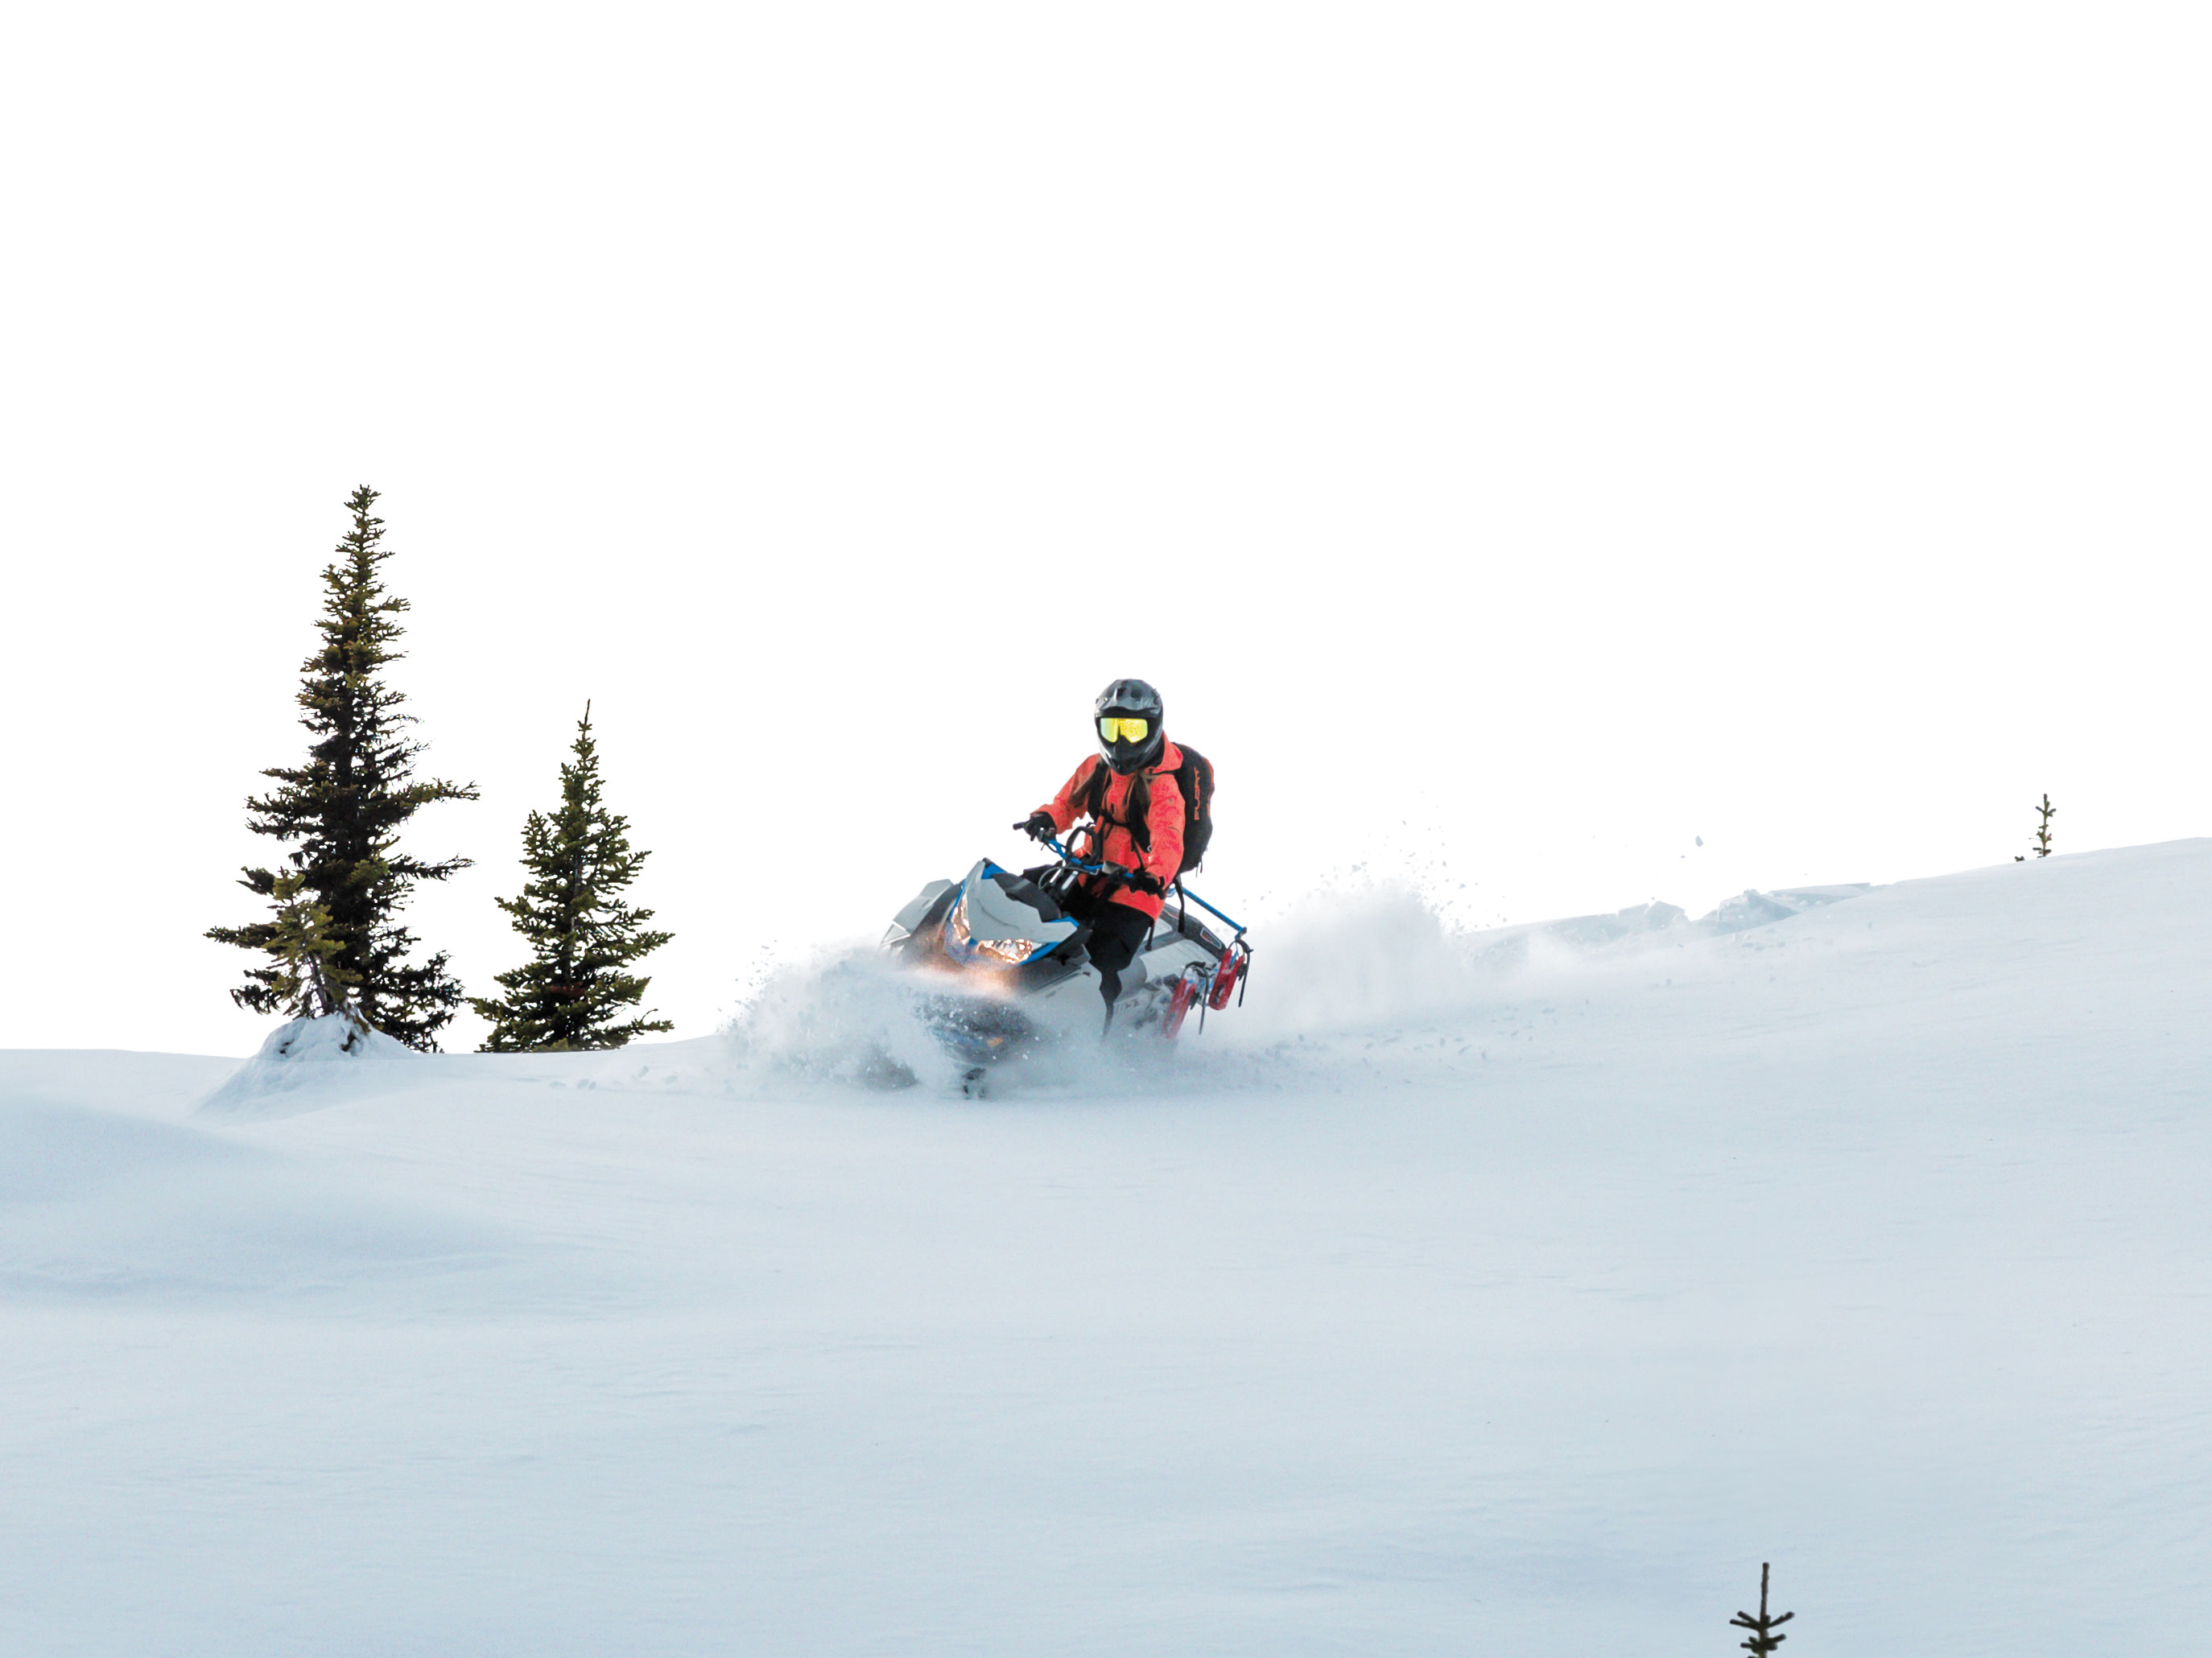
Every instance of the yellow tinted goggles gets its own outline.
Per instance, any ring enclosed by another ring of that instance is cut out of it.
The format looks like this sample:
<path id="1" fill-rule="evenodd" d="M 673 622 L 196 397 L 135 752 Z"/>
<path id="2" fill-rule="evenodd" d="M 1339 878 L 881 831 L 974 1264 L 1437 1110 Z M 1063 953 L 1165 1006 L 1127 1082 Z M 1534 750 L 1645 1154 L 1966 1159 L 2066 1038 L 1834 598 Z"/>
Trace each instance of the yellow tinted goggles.
<path id="1" fill-rule="evenodd" d="M 1150 726 L 1148 720 L 1139 717 L 1106 716 L 1099 719 L 1098 726 L 1102 738 L 1109 743 L 1117 741 L 1142 742 L 1149 734 Z"/>

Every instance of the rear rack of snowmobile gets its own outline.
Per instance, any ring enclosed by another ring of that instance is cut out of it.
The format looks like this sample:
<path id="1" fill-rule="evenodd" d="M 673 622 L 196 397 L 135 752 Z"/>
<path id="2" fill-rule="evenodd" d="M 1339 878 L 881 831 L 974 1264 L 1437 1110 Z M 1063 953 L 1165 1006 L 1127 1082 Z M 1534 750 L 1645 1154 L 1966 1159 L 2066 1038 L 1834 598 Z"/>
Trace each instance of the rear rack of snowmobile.
<path id="1" fill-rule="evenodd" d="M 1194 892 L 1188 892 L 1179 878 L 1172 884 L 1178 901 L 1178 931 L 1182 931 L 1188 904 L 1194 904 L 1232 928 L 1232 937 L 1209 979 L 1200 1006 L 1200 1030 L 1204 1028 L 1206 1009 L 1219 1009 L 1226 1005 L 1230 988 L 1235 987 L 1238 1006 L 1242 1007 L 1252 950 L 1245 936 L 1248 928 Z M 1127 881 L 1132 872 L 1105 863 L 1079 859 L 1058 838 L 1047 834 L 1042 841 L 1066 867 L 1084 874 Z"/>

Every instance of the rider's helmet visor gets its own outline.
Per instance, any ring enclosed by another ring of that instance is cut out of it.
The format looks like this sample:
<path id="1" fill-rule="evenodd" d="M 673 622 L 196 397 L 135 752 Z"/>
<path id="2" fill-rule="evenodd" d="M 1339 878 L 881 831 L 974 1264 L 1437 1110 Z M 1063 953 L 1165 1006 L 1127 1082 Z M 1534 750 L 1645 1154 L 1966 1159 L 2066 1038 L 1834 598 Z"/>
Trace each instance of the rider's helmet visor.
<path id="1" fill-rule="evenodd" d="M 1149 722 L 1146 718 L 1109 715 L 1100 718 L 1098 726 L 1102 738 L 1109 743 L 1122 741 L 1139 743 L 1144 741 L 1150 731 Z"/>

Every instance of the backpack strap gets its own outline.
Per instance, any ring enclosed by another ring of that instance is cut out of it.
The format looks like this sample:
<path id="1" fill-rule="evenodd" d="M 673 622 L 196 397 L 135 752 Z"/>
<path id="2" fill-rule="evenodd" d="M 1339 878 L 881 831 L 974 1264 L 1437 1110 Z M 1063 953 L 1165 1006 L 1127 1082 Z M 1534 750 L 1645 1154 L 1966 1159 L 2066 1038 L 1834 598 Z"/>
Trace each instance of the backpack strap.
<path id="1" fill-rule="evenodd" d="M 1128 820 L 1122 825 L 1130 834 L 1139 852 L 1148 855 L 1151 849 L 1149 813 L 1151 789 L 1147 774 L 1140 771 L 1133 777 L 1130 787 L 1124 799 L 1124 807 Z"/>
<path id="2" fill-rule="evenodd" d="M 1083 815 L 1090 816 L 1097 824 L 1110 824 L 1127 830 L 1140 849 L 1148 852 L 1150 839 L 1148 818 L 1151 790 L 1146 774 L 1141 771 L 1133 776 L 1131 786 L 1121 804 L 1123 816 L 1109 816 L 1106 797 L 1110 786 L 1111 770 L 1103 760 L 1092 759 L 1091 771 L 1075 802 Z"/>
<path id="3" fill-rule="evenodd" d="M 1091 769 L 1084 774 L 1083 780 L 1072 798 L 1071 803 L 1076 819 L 1090 817 L 1095 818 L 1097 815 L 1097 780 L 1098 765 L 1094 758 L 1087 762 Z M 1073 844 L 1073 825 L 1070 838 Z"/>

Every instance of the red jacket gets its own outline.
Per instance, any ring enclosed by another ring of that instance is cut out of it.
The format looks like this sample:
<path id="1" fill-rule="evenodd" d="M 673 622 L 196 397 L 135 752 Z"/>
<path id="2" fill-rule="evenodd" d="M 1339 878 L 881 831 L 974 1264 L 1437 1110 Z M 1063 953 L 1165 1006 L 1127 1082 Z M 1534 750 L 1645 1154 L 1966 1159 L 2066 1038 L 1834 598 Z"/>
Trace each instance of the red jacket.
<path id="1" fill-rule="evenodd" d="M 1095 773 L 1105 772 L 1105 781 L 1089 842 L 1078 851 L 1085 861 L 1104 861 L 1150 874 L 1165 889 L 1176 878 L 1182 863 L 1185 807 L 1174 773 L 1182 763 L 1179 749 L 1167 742 L 1156 766 L 1143 774 L 1148 797 L 1145 821 L 1149 831 L 1149 850 L 1140 850 L 1130 828 L 1130 800 L 1138 776 L 1115 773 L 1096 755 L 1085 758 L 1052 801 L 1037 809 L 1050 817 L 1058 834 L 1064 838 L 1089 810 L 1088 794 Z M 1162 897 L 1117 885 L 1110 898 L 1157 919 L 1163 908 Z"/>

